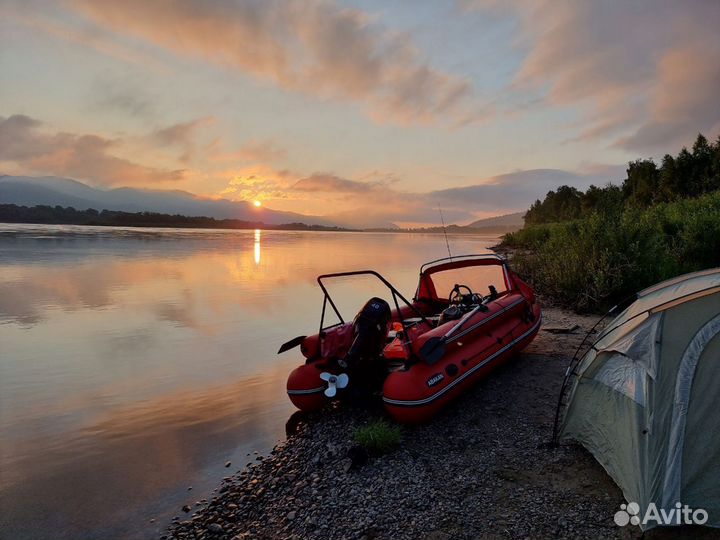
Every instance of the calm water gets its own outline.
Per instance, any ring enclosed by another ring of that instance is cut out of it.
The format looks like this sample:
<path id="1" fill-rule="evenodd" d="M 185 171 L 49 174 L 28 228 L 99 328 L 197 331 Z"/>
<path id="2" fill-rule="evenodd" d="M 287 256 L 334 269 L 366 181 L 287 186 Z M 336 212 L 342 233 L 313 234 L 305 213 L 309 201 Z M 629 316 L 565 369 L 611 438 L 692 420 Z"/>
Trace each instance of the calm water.
<path id="1" fill-rule="evenodd" d="M 284 435 L 284 423 L 294 410 L 284 394 L 285 376 L 299 361 L 297 349 L 277 357 L 277 346 L 292 337 L 317 331 L 322 298 L 314 279 L 320 273 L 368 268 L 379 270 L 409 298 L 414 292 L 419 264 L 447 254 L 442 235 L 102 228 L 71 226 L 0 225 L 0 538 L 156 538 L 181 506 L 209 496 L 222 477 L 245 466 L 254 450 L 266 452 Z M 373 292 L 364 281 L 338 284 L 342 314 L 348 319 Z M 450 237 L 454 254 L 484 252 L 495 242 L 491 237 Z"/>

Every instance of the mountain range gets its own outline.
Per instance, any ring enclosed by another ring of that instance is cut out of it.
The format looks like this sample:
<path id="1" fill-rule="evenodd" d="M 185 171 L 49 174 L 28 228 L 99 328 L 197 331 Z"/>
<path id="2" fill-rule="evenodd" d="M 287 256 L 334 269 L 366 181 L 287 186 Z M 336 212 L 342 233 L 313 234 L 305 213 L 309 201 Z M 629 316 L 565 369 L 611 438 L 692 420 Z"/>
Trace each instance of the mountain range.
<path id="1" fill-rule="evenodd" d="M 389 223 L 364 222 L 357 217 L 339 215 L 326 217 L 312 216 L 263 208 L 258 208 L 247 202 L 205 198 L 180 190 L 155 190 L 123 187 L 111 189 L 99 189 L 72 179 L 52 176 L 38 177 L 0 175 L 0 203 L 28 206 L 41 205 L 71 207 L 81 211 L 90 208 L 98 210 L 111 210 L 129 212 L 152 212 L 190 216 L 204 216 L 219 219 L 235 219 L 277 225 L 292 223 L 304 223 L 308 225 L 338 226 L 349 228 L 375 228 L 396 229 L 397 225 Z M 489 228 L 516 229 L 522 227 L 522 212 L 475 221 L 466 227 L 471 228 Z"/>
<path id="2" fill-rule="evenodd" d="M 149 211 L 158 213 L 213 217 L 217 219 L 234 219 L 264 223 L 273 225 L 300 222 L 310 225 L 336 225 L 329 220 L 319 217 L 255 207 L 248 202 L 203 198 L 182 190 L 153 190 L 124 187 L 106 190 L 95 188 L 73 179 L 57 177 L 34 177 L 1 175 L 0 180 L 0 203 L 29 206 L 42 205 L 72 207 L 81 210 L 90 208 L 131 212 Z"/>

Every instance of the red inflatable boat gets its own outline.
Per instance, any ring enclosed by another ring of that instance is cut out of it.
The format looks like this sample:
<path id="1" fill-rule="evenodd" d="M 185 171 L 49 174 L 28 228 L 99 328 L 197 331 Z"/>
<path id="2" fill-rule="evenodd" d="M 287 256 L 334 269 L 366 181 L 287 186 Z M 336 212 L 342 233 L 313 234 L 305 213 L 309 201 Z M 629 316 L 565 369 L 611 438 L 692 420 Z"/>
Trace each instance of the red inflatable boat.
<path id="1" fill-rule="evenodd" d="M 411 302 L 378 273 L 370 270 L 323 275 L 316 278 L 324 294 L 319 334 L 291 339 L 280 348 L 279 354 L 299 345 L 306 362 L 291 372 L 287 384 L 287 392 L 294 405 L 304 411 L 318 410 L 332 399 L 362 400 L 380 395 L 387 410 L 397 421 L 409 423 L 425 422 L 450 401 L 532 341 L 541 324 L 541 311 L 532 289 L 510 270 L 505 259 L 493 254 L 460 256 L 433 261 L 422 265 L 416 294 Z M 330 280 L 364 275 L 376 278 L 387 289 L 389 302 L 377 296 L 368 300 L 352 321 L 345 321 L 327 290 L 326 283 Z M 326 327 L 325 321 L 327 309 L 332 309 L 340 322 Z"/>

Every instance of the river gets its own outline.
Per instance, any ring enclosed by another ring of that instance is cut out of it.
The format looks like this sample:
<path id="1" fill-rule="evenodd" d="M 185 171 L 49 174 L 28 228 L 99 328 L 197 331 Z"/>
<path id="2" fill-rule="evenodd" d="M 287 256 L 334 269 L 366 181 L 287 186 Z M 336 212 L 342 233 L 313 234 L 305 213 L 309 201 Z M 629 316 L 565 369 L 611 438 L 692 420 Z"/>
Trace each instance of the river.
<path id="1" fill-rule="evenodd" d="M 297 335 L 317 332 L 323 298 L 315 280 L 317 274 L 369 268 L 379 271 L 409 299 L 413 295 L 420 263 L 448 255 L 444 236 L 417 234 L 163 229 L 0 224 L 0 538 L 29 539 L 157 538 L 182 506 L 210 496 L 220 480 L 270 450 L 284 435 L 284 423 L 294 410 L 285 394 L 286 375 L 300 361 L 297 349 L 277 356 L 278 345 Z M 347 321 L 373 292 L 370 285 L 355 280 L 338 284 L 338 307 Z M 448 238 L 452 254 L 485 253 L 497 238 L 461 235 Z"/>

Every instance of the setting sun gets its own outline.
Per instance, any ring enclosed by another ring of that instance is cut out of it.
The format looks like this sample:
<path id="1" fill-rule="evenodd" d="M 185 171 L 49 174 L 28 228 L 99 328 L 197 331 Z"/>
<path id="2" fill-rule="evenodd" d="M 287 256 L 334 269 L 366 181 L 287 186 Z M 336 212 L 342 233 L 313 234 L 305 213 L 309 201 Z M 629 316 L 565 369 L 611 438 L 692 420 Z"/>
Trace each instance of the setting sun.
<path id="1" fill-rule="evenodd" d="M 262 205 L 261 201 L 257 200 L 256 199 L 253 203 L 254 206 L 259 208 L 259 207 L 263 206 Z"/>

